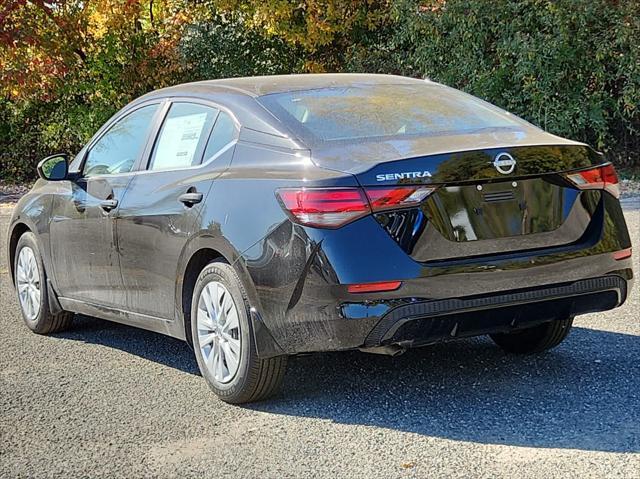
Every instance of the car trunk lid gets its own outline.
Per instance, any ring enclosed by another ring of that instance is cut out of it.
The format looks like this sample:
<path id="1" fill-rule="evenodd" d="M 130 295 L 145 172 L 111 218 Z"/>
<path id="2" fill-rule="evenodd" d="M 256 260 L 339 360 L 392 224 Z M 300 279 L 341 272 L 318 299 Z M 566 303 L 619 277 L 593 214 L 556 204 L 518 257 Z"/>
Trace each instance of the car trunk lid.
<path id="1" fill-rule="evenodd" d="M 561 144 L 557 145 L 536 145 L 489 148 L 421 156 L 378 163 L 368 169 L 360 171 L 361 163 L 352 165 L 351 170 L 365 190 L 399 185 L 426 184 L 436 187 L 433 193 L 421 202 L 420 206 L 376 213 L 375 217 L 400 246 L 417 261 L 426 262 L 458 258 L 500 254 L 565 245 L 577 242 L 587 231 L 596 213 L 602 190 L 582 191 L 566 177 L 568 172 L 584 170 L 603 163 L 602 157 L 583 144 Z"/>

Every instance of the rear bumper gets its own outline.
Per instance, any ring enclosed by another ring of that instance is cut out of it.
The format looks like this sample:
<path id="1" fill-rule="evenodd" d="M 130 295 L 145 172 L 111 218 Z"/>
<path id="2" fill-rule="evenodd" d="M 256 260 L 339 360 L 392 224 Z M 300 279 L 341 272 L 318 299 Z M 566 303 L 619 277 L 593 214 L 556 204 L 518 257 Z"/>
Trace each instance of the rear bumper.
<path id="1" fill-rule="evenodd" d="M 620 305 L 626 300 L 628 287 L 627 280 L 617 275 L 601 277 L 530 289 L 517 290 L 490 295 L 416 302 L 396 307 L 384 315 L 366 337 L 364 343 L 365 347 L 387 344 L 402 343 L 408 346 L 425 344 L 484 334 L 515 330 L 558 318 L 612 309 Z"/>
<path id="2" fill-rule="evenodd" d="M 602 276 L 558 283 L 478 294 L 467 291 L 466 295 L 438 299 L 419 297 L 391 297 L 392 293 L 382 293 L 389 298 L 372 300 L 331 302 L 318 296 L 312 299 L 305 296 L 299 301 L 305 306 L 292 308 L 285 317 L 282 328 L 270 329 L 278 349 L 267 347 L 258 352 L 265 357 L 283 353 L 291 354 L 364 348 L 393 344 L 412 347 L 493 333 L 513 331 L 551 320 L 612 309 L 621 306 L 626 300 L 633 285 L 633 272 L 630 266 Z"/>
<path id="3" fill-rule="evenodd" d="M 406 254 L 373 217 L 366 217 L 336 230 L 322 230 L 284 223 L 264 241 L 246 252 L 246 266 L 256 287 L 257 299 L 255 306 L 261 318 L 259 326 L 268 331 L 276 347 L 258 350 L 265 358 L 277 352 L 292 353 L 351 349 L 412 340 L 414 345 L 507 330 L 558 317 L 611 309 L 625 302 L 633 280 L 632 258 L 616 259 L 614 253 L 632 246 L 618 201 L 607 197 L 602 205 L 600 225 L 579 241 L 563 246 L 421 263 Z M 396 291 L 373 293 L 349 294 L 345 285 L 392 280 L 402 281 L 402 286 Z"/>

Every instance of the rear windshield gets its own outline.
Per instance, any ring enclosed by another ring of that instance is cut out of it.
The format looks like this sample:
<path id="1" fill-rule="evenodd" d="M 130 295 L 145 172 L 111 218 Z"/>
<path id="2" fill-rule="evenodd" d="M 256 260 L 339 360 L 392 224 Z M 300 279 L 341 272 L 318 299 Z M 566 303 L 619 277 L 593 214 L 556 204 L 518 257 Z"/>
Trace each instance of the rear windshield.
<path id="1" fill-rule="evenodd" d="M 437 84 L 424 82 L 408 85 L 381 84 L 307 90 L 272 94 L 259 97 L 260 102 L 280 120 L 305 139 L 325 141 L 366 139 L 370 138 L 458 134 L 487 129 L 522 128 L 524 122 L 516 117 L 471 96 Z"/>

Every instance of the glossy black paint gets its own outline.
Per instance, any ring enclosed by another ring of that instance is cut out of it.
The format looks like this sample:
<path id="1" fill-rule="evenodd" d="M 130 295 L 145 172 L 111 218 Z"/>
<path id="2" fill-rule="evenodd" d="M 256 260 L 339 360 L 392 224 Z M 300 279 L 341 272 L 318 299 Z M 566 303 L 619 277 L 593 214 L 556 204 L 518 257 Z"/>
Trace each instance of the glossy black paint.
<path id="1" fill-rule="evenodd" d="M 63 308 L 141 327 L 188 340 L 190 288 L 200 261 L 219 258 L 233 265 L 248 294 L 259 352 L 262 356 L 363 347 L 372 331 L 400 307 L 455 298 L 474 298 L 613 275 L 628 284 L 613 305 L 607 292 L 595 306 L 604 310 L 622 303 L 633 279 L 630 259 L 614 260 L 611 253 L 631 247 L 619 201 L 605 191 L 578 191 L 558 173 L 603 164 L 603 158 L 586 146 L 547 134 L 533 127 L 523 126 L 522 131 L 469 134 L 446 138 L 418 138 L 307 146 L 259 104 L 255 96 L 288 88 L 373 82 L 416 81 L 383 76 L 311 75 L 306 80 L 294 77 L 246 79 L 191 84 L 153 92 L 127 106 L 103 127 L 70 165 L 67 180 L 52 182 L 40 180 L 15 208 L 9 231 L 10 269 L 17 239 L 26 228 L 36 233 L 53 292 Z M 429 170 L 430 175 L 396 182 L 429 183 L 440 188 L 417 208 L 369 215 L 335 230 L 312 228 L 293 223 L 279 204 L 274 192 L 281 187 L 355 187 L 397 183 L 378 181 L 378 175 Z M 163 117 L 172 101 L 195 102 L 213 106 L 232 115 L 237 125 L 237 137 L 214 163 L 176 170 L 148 171 L 146 166 Z M 146 103 L 160 105 L 145 146 L 130 173 L 86 177 L 81 172 L 86 151 L 115 120 Z M 348 294 L 346 284 L 401 280 L 404 284 L 396 291 L 372 294 Z M 513 173 L 502 176 L 491 164 L 497 152 L 510 152 L 519 162 Z M 190 201 L 198 194 L 202 201 Z"/>
<path id="2" fill-rule="evenodd" d="M 80 301 L 87 301 L 95 304 L 126 309 L 126 293 L 123 286 L 120 268 L 120 256 L 115 246 L 117 237 L 115 212 L 119 209 L 105 209 L 103 202 L 111 200 L 121 200 L 131 179 L 131 175 L 115 175 L 111 176 L 86 178 L 81 177 L 74 181 L 58 182 L 59 186 L 57 194 L 51 198 L 51 218 L 49 228 L 52 240 L 49 245 L 52 262 L 52 268 L 48 271 L 59 295 Z M 80 273 L 78 265 L 83 265 Z"/>

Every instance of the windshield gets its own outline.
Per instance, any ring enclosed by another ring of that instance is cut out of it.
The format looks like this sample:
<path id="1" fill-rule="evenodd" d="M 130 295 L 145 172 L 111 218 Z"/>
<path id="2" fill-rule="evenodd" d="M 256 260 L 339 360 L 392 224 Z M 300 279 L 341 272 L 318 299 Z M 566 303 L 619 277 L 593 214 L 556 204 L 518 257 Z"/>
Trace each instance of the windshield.
<path id="1" fill-rule="evenodd" d="M 522 128 L 524 122 L 516 117 L 469 95 L 437 84 L 425 83 L 410 84 L 381 84 L 307 90 L 271 94 L 260 97 L 259 101 L 279 119 L 304 138 L 324 141 L 365 139 L 369 138 L 457 134 L 485 129 Z"/>

